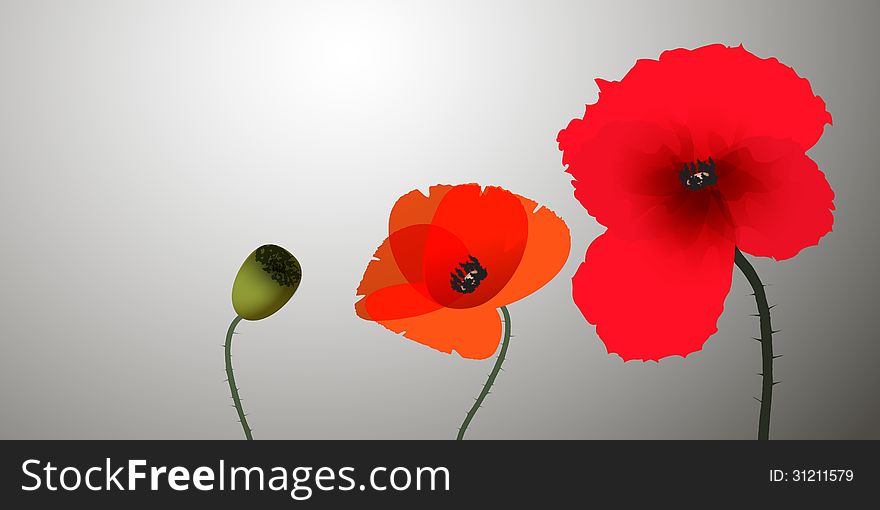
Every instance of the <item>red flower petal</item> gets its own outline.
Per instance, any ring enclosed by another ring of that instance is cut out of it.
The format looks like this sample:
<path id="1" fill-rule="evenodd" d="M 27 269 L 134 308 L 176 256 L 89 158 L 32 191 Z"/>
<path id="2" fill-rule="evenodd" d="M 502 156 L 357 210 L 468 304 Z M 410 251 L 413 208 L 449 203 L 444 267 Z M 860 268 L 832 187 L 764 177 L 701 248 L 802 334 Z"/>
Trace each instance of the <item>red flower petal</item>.
<path id="1" fill-rule="evenodd" d="M 736 244 L 744 252 L 754 255 L 772 257 L 778 260 L 790 258 L 806 247 L 816 245 L 821 237 L 832 230 L 834 193 L 824 175 L 815 163 L 795 143 L 763 138 L 756 138 L 741 143 L 739 148 L 724 157 L 719 163 L 719 177 L 718 186 L 725 199 L 735 225 Z"/>
<path id="2" fill-rule="evenodd" d="M 668 216 L 679 209 L 675 204 L 699 197 L 682 186 L 678 174 L 683 161 L 689 161 L 691 156 L 687 147 L 670 131 L 651 124 L 635 122 L 621 122 L 608 125 L 593 137 L 584 140 L 579 151 L 570 161 L 569 171 L 574 176 L 575 196 L 598 222 L 606 226 L 617 226 L 649 236 L 655 235 L 659 228 L 678 224 Z"/>
<path id="3" fill-rule="evenodd" d="M 364 319 L 377 321 L 388 320 L 395 320 L 428 314 L 439 309 L 441 305 L 426 297 L 427 291 L 423 285 L 399 284 L 379 289 L 369 294 L 355 304 L 356 313 Z"/>
<path id="4" fill-rule="evenodd" d="M 574 119 L 558 136 L 564 164 L 569 164 L 584 140 L 594 136 L 609 123 L 624 121 L 640 121 L 653 123 L 676 132 L 687 132 L 694 145 L 694 157 L 704 160 L 713 153 L 735 145 L 741 140 L 761 136 L 793 141 L 806 150 L 814 145 L 831 119 L 822 99 L 814 95 L 808 81 L 774 58 L 761 59 L 740 47 L 728 47 L 716 44 L 691 50 L 679 49 L 664 52 L 658 60 L 641 59 L 620 82 L 596 81 L 600 88 L 599 102 L 588 107 L 583 119 Z"/>
<path id="5" fill-rule="evenodd" d="M 508 191 L 497 187 L 486 187 L 484 191 L 478 184 L 456 186 L 445 195 L 434 214 L 432 225 L 450 231 L 463 243 L 468 255 L 475 257 L 487 271 L 488 276 L 473 293 L 465 294 L 454 291 L 450 284 L 450 272 L 456 268 L 458 263 L 467 262 L 467 255 L 446 267 L 436 264 L 426 279 L 433 296 L 443 305 L 455 308 L 469 308 L 485 303 L 496 295 L 507 285 L 520 263 L 528 238 L 528 218 L 519 197 Z M 440 242 L 434 245 L 438 254 L 444 250 Z M 435 254 L 433 249 L 427 252 L 433 258 Z"/>
<path id="6" fill-rule="evenodd" d="M 449 281 L 450 270 L 468 257 L 469 250 L 456 235 L 441 227 L 430 224 L 409 225 L 390 234 L 389 240 L 395 261 L 408 282 L 414 284 L 422 284 L 430 297 L 444 306 L 453 301 L 460 295 L 452 290 Z M 438 285 L 438 278 L 440 282 L 446 285 Z M 444 288 L 449 290 L 449 293 L 444 292 Z"/>
<path id="7" fill-rule="evenodd" d="M 683 187 L 679 177 L 682 162 L 692 157 L 692 148 L 685 139 L 681 139 L 671 132 L 650 124 L 631 122 L 609 124 L 595 137 L 584 142 L 583 149 L 572 163 L 576 197 L 599 222 L 615 230 L 618 236 L 630 239 L 646 239 L 669 236 L 685 243 L 695 235 L 694 230 L 702 229 L 706 224 L 717 232 L 733 238 L 729 226 L 730 218 L 718 194 L 710 190 L 695 192 Z"/>
<path id="8" fill-rule="evenodd" d="M 588 249 L 585 260 L 573 279 L 573 293 L 575 302 L 589 322 L 597 326 L 597 332 L 610 353 L 617 353 L 624 359 L 656 360 L 673 355 L 685 356 L 700 349 L 708 337 L 717 331 L 716 322 L 723 309 L 723 303 L 730 287 L 733 265 L 734 245 L 728 237 L 710 228 L 702 228 L 689 244 L 665 238 L 646 240 L 628 240 L 619 238 L 612 229 L 594 240 Z"/>
<path id="9" fill-rule="evenodd" d="M 430 313 L 441 306 L 428 297 L 428 292 L 423 282 L 419 287 L 409 282 L 396 261 L 392 249 L 392 235 L 379 247 L 368 265 L 357 291 L 358 295 L 365 296 L 355 304 L 356 313 L 366 320 L 396 319 Z"/>

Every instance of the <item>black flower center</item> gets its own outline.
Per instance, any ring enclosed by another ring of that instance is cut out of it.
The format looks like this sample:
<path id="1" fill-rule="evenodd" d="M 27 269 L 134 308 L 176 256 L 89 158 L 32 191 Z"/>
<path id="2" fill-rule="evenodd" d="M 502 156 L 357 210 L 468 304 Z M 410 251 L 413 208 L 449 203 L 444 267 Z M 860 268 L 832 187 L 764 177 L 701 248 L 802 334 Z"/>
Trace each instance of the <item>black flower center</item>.
<path id="1" fill-rule="evenodd" d="M 295 257 L 286 250 L 276 245 L 264 245 L 256 250 L 255 259 L 279 286 L 290 287 L 298 284 L 301 279 L 301 269 Z"/>
<path id="2" fill-rule="evenodd" d="M 685 163 L 679 174 L 679 178 L 684 186 L 690 190 L 699 190 L 717 183 L 716 165 L 710 156 L 707 163 L 698 159 L 697 162 Z"/>
<path id="3" fill-rule="evenodd" d="M 450 272 L 451 279 L 450 282 L 452 289 L 459 293 L 466 294 L 474 292 L 480 284 L 487 276 L 487 271 L 474 256 L 468 254 L 469 260 L 461 263 Z"/>

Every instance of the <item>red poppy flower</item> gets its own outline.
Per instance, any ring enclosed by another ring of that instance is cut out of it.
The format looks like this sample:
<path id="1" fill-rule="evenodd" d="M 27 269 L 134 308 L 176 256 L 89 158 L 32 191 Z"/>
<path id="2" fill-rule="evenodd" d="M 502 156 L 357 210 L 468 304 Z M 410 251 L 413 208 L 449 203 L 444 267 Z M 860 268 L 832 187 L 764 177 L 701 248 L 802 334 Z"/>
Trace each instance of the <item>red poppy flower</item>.
<path id="1" fill-rule="evenodd" d="M 760 59 L 742 48 L 713 45 L 692 50 L 678 49 L 664 52 L 658 60 L 640 60 L 620 82 L 598 80 L 599 100 L 559 133 L 558 140 L 568 172 L 574 176 L 575 196 L 608 231 L 593 241 L 573 281 L 575 302 L 609 349 L 624 359 L 653 360 L 698 351 L 713 333 L 731 282 L 735 248 L 752 255 L 788 259 L 832 230 L 833 193 L 823 174 L 805 152 L 816 143 L 831 118 L 822 99 L 813 94 L 809 82 L 775 59 Z"/>
<path id="2" fill-rule="evenodd" d="M 455 186 L 441 185 L 431 187 L 428 197 L 416 190 L 401 197 L 392 210 L 389 223 L 389 236 L 377 250 L 357 290 L 360 299 L 355 306 L 357 314 L 364 319 L 376 321 L 392 331 L 446 353 L 456 351 L 465 358 L 483 359 L 493 355 L 502 337 L 502 325 L 497 309 L 529 295 L 551 280 L 563 266 L 569 254 L 570 240 L 568 228 L 562 220 L 546 208 L 538 208 L 535 202 L 497 187 L 482 188 L 476 183 Z"/>

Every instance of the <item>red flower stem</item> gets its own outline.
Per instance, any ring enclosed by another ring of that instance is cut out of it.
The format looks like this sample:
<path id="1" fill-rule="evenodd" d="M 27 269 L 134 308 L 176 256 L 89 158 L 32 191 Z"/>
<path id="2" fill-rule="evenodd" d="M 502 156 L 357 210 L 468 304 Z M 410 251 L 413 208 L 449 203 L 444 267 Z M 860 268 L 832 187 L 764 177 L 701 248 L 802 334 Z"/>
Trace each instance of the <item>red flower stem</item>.
<path id="1" fill-rule="evenodd" d="M 467 428 L 489 392 L 500 370 L 505 359 L 511 336 L 510 316 L 506 306 L 501 306 L 500 310 L 503 316 L 504 330 L 503 339 L 501 344 L 501 348 L 494 366 L 481 392 L 472 407 L 467 414 L 465 419 L 460 428 L 456 440 L 463 440 Z"/>
<path id="2" fill-rule="evenodd" d="M 241 402 L 233 371 L 231 351 L 232 339 L 237 325 L 243 318 L 237 315 L 230 325 L 226 336 L 225 349 L 225 362 L 227 378 L 229 385 L 233 402 L 246 438 L 248 440 L 253 440 L 252 433 L 247 421 Z"/>
<path id="3" fill-rule="evenodd" d="M 762 393 L 760 401 L 760 410 L 758 430 L 758 440 L 769 440 L 771 404 L 773 388 L 776 383 L 773 379 L 773 362 L 774 358 L 772 342 L 772 336 L 774 332 L 771 325 L 770 309 L 764 287 L 756 271 L 738 248 L 735 250 L 735 263 L 745 276 L 753 288 L 757 306 L 760 325 L 761 338 L 756 340 L 760 341 L 762 346 L 762 375 Z"/>

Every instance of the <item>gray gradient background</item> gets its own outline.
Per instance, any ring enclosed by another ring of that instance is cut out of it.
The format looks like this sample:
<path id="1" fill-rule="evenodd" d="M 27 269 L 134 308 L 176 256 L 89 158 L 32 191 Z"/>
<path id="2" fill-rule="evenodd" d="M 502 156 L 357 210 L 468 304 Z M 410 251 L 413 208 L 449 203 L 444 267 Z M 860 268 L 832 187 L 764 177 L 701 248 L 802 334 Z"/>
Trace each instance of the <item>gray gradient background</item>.
<path id="1" fill-rule="evenodd" d="M 515 334 L 506 368 L 470 430 L 468 438 L 754 438 L 757 424 L 760 358 L 753 299 L 744 278 L 737 273 L 717 332 L 697 354 L 656 363 L 624 362 L 607 351 L 570 299 L 570 281 L 590 241 L 604 230 L 576 203 L 555 142 L 556 132 L 597 98 L 593 78 L 619 79 L 638 58 L 656 58 L 663 49 L 740 42 L 759 56 L 776 56 L 810 80 L 836 121 L 811 152 L 837 192 L 835 231 L 791 261 L 754 263 L 769 286 L 778 353 L 773 438 L 880 438 L 880 415 L 876 294 L 880 173 L 877 169 L 879 2 L 397 2 L 60 2 L 0 1 L 0 240 L 0 329 L 0 438 L 241 438 L 224 379 L 221 343 L 232 314 L 230 286 L 243 257 L 260 243 L 275 242 L 295 251 L 305 271 L 298 294 L 279 314 L 259 323 L 242 323 L 234 346 L 236 371 L 256 438 L 451 438 L 493 363 L 444 355 L 354 316 L 354 290 L 371 255 L 386 234 L 388 212 L 397 197 L 418 186 L 475 181 L 503 186 L 550 206 L 568 222 L 573 234 L 572 255 L 560 275 L 540 292 L 510 306 Z"/>

